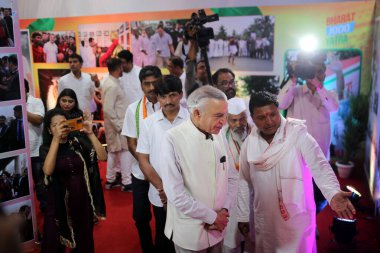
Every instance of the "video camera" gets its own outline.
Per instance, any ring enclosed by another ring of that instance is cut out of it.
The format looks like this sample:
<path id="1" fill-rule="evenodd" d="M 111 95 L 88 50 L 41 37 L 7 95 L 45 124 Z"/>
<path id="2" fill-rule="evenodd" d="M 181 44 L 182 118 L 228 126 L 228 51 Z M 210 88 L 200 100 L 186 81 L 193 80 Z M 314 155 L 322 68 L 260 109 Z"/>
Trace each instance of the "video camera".
<path id="1" fill-rule="evenodd" d="M 204 27 L 204 24 L 220 20 L 218 14 L 209 15 L 207 16 L 203 8 L 202 10 L 198 10 L 198 13 L 192 13 L 191 17 L 186 24 L 185 31 L 185 35 L 186 39 L 196 39 L 197 43 L 200 48 L 209 46 L 210 40 L 210 39 L 214 38 L 214 33 L 213 28 L 208 27 Z"/>
<path id="2" fill-rule="evenodd" d="M 288 61 L 286 68 L 287 70 L 287 74 L 291 77 L 296 77 L 302 80 L 313 79 L 315 78 L 316 66 L 309 61 L 307 60 L 299 60 L 294 64 L 293 64 Z"/>

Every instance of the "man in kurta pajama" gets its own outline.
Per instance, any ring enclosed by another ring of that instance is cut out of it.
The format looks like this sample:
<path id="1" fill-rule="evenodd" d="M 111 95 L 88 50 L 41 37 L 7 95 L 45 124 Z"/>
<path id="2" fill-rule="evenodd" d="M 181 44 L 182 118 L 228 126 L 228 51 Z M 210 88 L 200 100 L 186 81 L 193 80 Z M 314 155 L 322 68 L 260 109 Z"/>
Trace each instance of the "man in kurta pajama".
<path id="1" fill-rule="evenodd" d="M 243 143 L 245 139 L 249 134 L 251 129 L 249 125 L 247 120 L 248 116 L 246 112 L 247 110 L 244 99 L 239 98 L 235 97 L 228 100 L 228 107 L 227 122 L 228 124 L 223 127 L 222 132 L 227 141 L 227 149 L 231 156 L 230 158 L 234 164 L 235 171 L 233 170 L 236 175 L 240 174 L 239 173 L 239 164 L 240 150 Z M 224 240 L 224 253 L 241 253 L 241 242 L 245 239 L 252 241 L 248 238 L 243 238 L 241 234 L 238 230 L 238 224 L 236 218 L 237 206 L 235 202 L 230 212 L 229 222 L 226 229 L 227 231 Z M 250 252 L 249 245 L 251 244 L 247 242 L 244 247 L 246 252 Z"/>
<path id="2" fill-rule="evenodd" d="M 261 253 L 270 252 L 282 253 L 287 252 L 291 253 L 298 252 L 316 252 L 315 227 L 316 229 L 315 206 L 313 195 L 312 176 L 332 208 L 342 218 L 352 218 L 356 211 L 348 199 L 351 193 L 341 191 L 335 175 L 317 143 L 307 131 L 304 121 L 284 118 L 280 115 L 275 97 L 264 92 L 251 95 L 250 110 L 253 120 L 257 127 L 247 138 L 241 149 L 240 164 L 240 180 L 246 181 L 250 188 L 254 189 L 253 207 L 255 219 L 255 235 L 256 251 Z M 239 229 L 248 231 L 249 209 L 249 188 L 239 183 L 238 200 L 238 213 Z"/>
<path id="3" fill-rule="evenodd" d="M 222 252 L 225 229 L 228 222 L 229 210 L 236 194 L 237 177 L 231 172 L 231 166 L 228 162 L 225 140 L 220 131 L 226 122 L 227 106 L 227 98 L 221 91 L 210 86 L 203 86 L 195 91 L 189 96 L 187 101 L 191 116 L 189 120 L 169 130 L 164 138 L 162 148 L 162 176 L 164 189 L 168 200 L 168 205 L 165 235 L 173 240 L 177 253 L 203 252 L 214 253 Z"/>

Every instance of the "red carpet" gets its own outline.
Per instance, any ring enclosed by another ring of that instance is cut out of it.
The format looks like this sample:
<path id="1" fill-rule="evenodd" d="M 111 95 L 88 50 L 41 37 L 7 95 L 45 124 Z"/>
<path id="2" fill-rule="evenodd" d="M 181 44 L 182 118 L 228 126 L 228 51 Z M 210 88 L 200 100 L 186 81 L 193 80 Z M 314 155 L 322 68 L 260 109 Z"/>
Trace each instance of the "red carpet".
<path id="1" fill-rule="evenodd" d="M 357 218 L 358 222 L 358 233 L 351 245 L 340 245 L 334 242 L 334 237 L 329 228 L 332 225 L 333 213 L 330 207 L 326 207 L 324 211 L 318 215 L 317 220 L 318 228 L 320 232 L 320 238 L 318 241 L 318 253 L 325 253 L 350 252 L 355 253 L 380 253 L 380 222 L 372 217 L 373 209 L 369 195 L 367 183 L 365 181 L 363 175 L 353 175 L 352 179 L 340 179 L 342 187 L 349 184 L 353 186 L 362 193 L 363 196 L 359 203 Z M 95 248 L 97 253 L 141 253 L 137 231 L 132 218 L 132 193 L 121 192 L 119 188 L 104 191 L 107 205 L 107 219 L 98 223 L 94 228 Z M 101 173 L 104 183 L 106 163 L 101 163 Z M 39 253 L 37 245 L 35 249 L 28 252 Z M 152 229 L 154 227 L 152 221 Z"/>

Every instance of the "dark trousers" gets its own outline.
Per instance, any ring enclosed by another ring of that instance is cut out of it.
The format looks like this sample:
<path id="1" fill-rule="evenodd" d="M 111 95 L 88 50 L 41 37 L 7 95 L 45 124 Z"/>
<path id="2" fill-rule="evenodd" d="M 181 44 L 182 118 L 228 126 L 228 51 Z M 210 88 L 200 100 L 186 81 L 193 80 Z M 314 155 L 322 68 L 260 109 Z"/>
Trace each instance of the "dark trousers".
<path id="1" fill-rule="evenodd" d="M 42 213 L 45 211 L 47 203 L 47 191 L 44 182 L 44 174 L 42 168 L 42 164 L 39 158 L 40 157 L 31 157 L 32 176 L 33 178 L 34 184 L 35 186 L 36 196 L 39 202 L 39 206 Z"/>
<path id="2" fill-rule="evenodd" d="M 132 175 L 133 204 L 133 218 L 135 221 L 136 228 L 137 228 L 140 240 L 140 243 L 143 253 L 151 253 L 155 252 L 153 243 L 152 234 L 150 226 L 150 221 L 152 217 L 151 212 L 151 205 L 148 196 L 149 186 L 149 182 L 144 180 L 140 180 Z"/>
<path id="3" fill-rule="evenodd" d="M 155 249 L 156 248 L 157 253 L 163 252 L 168 253 L 174 253 L 175 251 L 173 242 L 165 236 L 164 232 L 166 219 L 166 212 L 164 208 L 162 207 L 153 206 L 153 208 L 156 224 Z"/>
<path id="4" fill-rule="evenodd" d="M 326 206 L 327 205 L 327 201 L 324 197 L 322 193 L 315 183 L 313 178 L 313 180 L 314 198 L 316 206 L 316 214 L 320 213 Z"/>

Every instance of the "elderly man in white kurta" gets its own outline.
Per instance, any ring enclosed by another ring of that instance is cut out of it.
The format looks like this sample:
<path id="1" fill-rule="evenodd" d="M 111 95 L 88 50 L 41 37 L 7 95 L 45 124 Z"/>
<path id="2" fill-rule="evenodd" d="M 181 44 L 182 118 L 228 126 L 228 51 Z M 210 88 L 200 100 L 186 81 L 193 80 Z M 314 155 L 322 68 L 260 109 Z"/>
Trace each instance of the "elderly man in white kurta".
<path id="1" fill-rule="evenodd" d="M 250 133 L 251 129 L 248 123 L 247 107 L 245 101 L 241 98 L 234 97 L 228 100 L 228 107 L 227 122 L 228 124 L 223 127 L 222 132 L 227 141 L 227 150 L 229 151 L 230 157 L 234 164 L 234 172 L 238 177 L 239 171 L 239 160 L 241 147 L 245 139 Z M 241 242 L 246 240 L 245 247 L 245 252 L 250 252 L 250 241 L 254 241 L 248 237 L 244 239 L 238 229 L 236 217 L 237 207 L 235 202 L 232 208 L 231 207 L 229 222 L 227 226 L 227 231 L 224 240 L 224 253 L 241 253 Z M 251 219 L 253 221 L 253 216 Z M 253 222 L 251 224 L 253 227 Z"/>
<path id="2" fill-rule="evenodd" d="M 119 79 L 123 73 L 120 59 L 110 58 L 107 62 L 107 66 L 109 71 L 109 75 L 102 85 L 103 95 L 104 124 L 108 153 L 107 170 L 106 177 L 107 181 L 105 185 L 105 189 L 111 189 L 116 179 L 116 168 L 120 168 L 122 179 L 122 191 L 129 191 L 132 189 L 131 184 L 131 168 L 130 164 L 127 164 L 128 149 L 128 145 L 126 137 L 121 135 L 125 113 L 127 107 L 124 93 L 121 88 Z"/>
<path id="3" fill-rule="evenodd" d="M 316 229 L 315 206 L 313 198 L 312 176 L 332 208 L 340 217 L 352 219 L 355 210 L 348 199 L 352 193 L 341 191 L 336 176 L 315 140 L 307 131 L 303 121 L 294 119 L 285 119 L 280 114 L 275 96 L 265 92 L 251 95 L 250 106 L 250 112 L 257 129 L 251 132 L 242 146 L 240 160 L 240 180 L 246 181 L 250 187 L 254 189 L 253 207 L 255 219 L 255 234 L 256 252 L 264 253 L 269 252 L 285 253 L 304 252 L 316 252 L 316 240 L 315 233 Z M 238 213 L 239 229 L 246 232 L 248 227 L 249 213 L 249 189 L 243 184 L 239 184 L 238 199 Z"/>
<path id="4" fill-rule="evenodd" d="M 189 97 L 187 101 L 191 116 L 189 120 L 180 125 L 173 128 L 168 131 L 162 145 L 162 176 L 164 189 L 168 200 L 167 220 L 165 230 L 165 235 L 173 240 L 177 252 L 222 252 L 225 229 L 228 222 L 229 211 L 236 195 L 236 177 L 232 171 L 234 169 L 228 162 L 224 136 L 220 132 L 226 121 L 227 107 L 227 97 L 219 90 L 210 86 L 204 86 L 194 91 Z"/>

